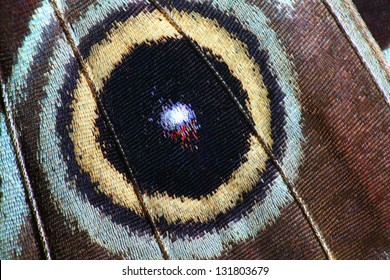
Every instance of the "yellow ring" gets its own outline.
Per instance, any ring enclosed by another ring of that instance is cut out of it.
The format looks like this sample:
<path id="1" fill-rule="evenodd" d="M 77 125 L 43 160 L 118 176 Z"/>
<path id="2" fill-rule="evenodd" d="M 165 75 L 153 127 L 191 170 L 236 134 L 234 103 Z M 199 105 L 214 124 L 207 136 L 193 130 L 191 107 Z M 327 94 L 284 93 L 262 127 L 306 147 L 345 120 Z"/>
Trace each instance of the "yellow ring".
<path id="1" fill-rule="evenodd" d="M 270 103 L 267 97 L 268 93 L 261 76 L 259 67 L 249 55 L 245 44 L 234 38 L 214 20 L 205 18 L 197 13 L 180 12 L 173 10 L 175 20 L 187 35 L 208 52 L 212 53 L 216 57 L 226 63 L 230 71 L 241 83 L 248 96 L 246 105 L 261 135 L 268 145 L 272 147 Z M 244 193 L 249 192 L 258 181 L 265 168 L 267 157 L 266 153 L 253 134 L 249 140 L 250 148 L 245 157 L 244 161 L 232 174 L 228 181 L 222 184 L 211 194 L 195 199 L 183 196 L 173 198 L 166 193 L 142 194 L 144 201 L 152 217 L 156 219 L 163 217 L 170 223 L 193 221 L 200 222 L 208 222 L 216 218 L 218 214 L 225 213 L 237 205 Z M 132 210 L 139 215 L 143 215 L 134 187 L 104 156 L 97 138 L 99 132 L 95 125 L 98 116 L 96 100 L 82 72 L 74 93 L 74 99 L 72 104 L 73 114 L 70 136 L 74 144 L 76 160 L 84 172 L 88 173 L 92 181 L 98 185 L 98 190 L 111 198 L 114 203 Z M 89 56 L 86 60 L 87 70 L 98 92 L 103 90 L 104 84 L 116 66 L 140 44 L 158 43 L 170 38 L 183 38 L 177 31 L 156 9 L 152 12 L 142 12 L 135 17 L 129 18 L 126 22 L 117 24 L 102 42 L 93 46 Z"/>

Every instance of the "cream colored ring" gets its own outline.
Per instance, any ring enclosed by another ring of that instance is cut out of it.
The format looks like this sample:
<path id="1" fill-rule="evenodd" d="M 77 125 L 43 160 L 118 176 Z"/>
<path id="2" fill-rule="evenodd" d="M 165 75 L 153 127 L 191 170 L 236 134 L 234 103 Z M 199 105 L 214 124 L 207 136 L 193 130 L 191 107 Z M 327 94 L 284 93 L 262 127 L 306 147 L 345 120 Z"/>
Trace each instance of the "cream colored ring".
<path id="1" fill-rule="evenodd" d="M 203 48 L 225 62 L 231 72 L 242 84 L 243 89 L 248 93 L 248 100 L 246 104 L 261 135 L 268 145 L 272 147 L 271 128 L 270 124 L 271 120 L 270 107 L 267 90 L 263 82 L 259 67 L 249 55 L 245 44 L 234 38 L 214 20 L 204 18 L 199 13 L 176 12 L 175 19 L 187 35 L 199 44 Z M 208 222 L 215 219 L 218 214 L 225 213 L 237 205 L 244 193 L 248 193 L 259 180 L 268 158 L 266 153 L 254 135 L 249 138 L 250 148 L 246 155 L 246 159 L 232 174 L 228 181 L 219 186 L 213 193 L 197 199 L 182 196 L 172 197 L 166 193 L 142 194 L 143 199 L 154 220 L 163 217 L 170 223 L 193 221 L 200 222 Z M 70 136 L 74 144 L 74 150 L 77 162 L 83 171 L 89 174 L 92 181 L 98 185 L 96 189 L 112 199 L 114 203 L 129 209 L 140 215 L 143 214 L 133 186 L 104 156 L 97 138 L 99 132 L 95 125 L 98 116 L 96 100 L 82 72 L 74 93 L 74 99 L 72 103 L 73 115 Z M 85 61 L 88 72 L 98 92 L 102 90 L 105 82 L 118 64 L 140 44 L 158 43 L 170 38 L 182 38 L 175 28 L 157 11 L 149 12 L 145 11 L 134 17 L 129 18 L 126 22 L 117 24 L 102 42 L 93 46 L 89 56 Z"/>

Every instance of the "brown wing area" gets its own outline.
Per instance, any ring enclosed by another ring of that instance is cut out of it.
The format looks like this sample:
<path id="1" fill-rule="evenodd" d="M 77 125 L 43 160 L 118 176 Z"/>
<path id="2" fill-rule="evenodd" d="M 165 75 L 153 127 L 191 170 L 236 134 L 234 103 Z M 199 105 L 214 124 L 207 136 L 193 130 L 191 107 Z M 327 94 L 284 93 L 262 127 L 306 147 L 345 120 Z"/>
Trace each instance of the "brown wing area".
<path id="1" fill-rule="evenodd" d="M 370 73 L 364 66 L 345 34 L 340 28 L 337 21 L 329 12 L 321 1 L 299 1 L 294 14 L 291 18 L 276 17 L 274 12 L 269 13 L 273 27 L 277 30 L 284 45 L 296 65 L 302 94 L 300 99 L 303 109 L 303 130 L 306 141 L 304 145 L 304 160 L 296 188 L 308 207 L 336 258 L 347 259 L 361 259 L 386 258 L 390 243 L 388 238 L 389 222 L 389 154 L 390 139 L 389 135 L 390 119 L 389 108 L 383 94 L 376 85 Z M 264 3 L 264 10 L 273 9 Z"/>

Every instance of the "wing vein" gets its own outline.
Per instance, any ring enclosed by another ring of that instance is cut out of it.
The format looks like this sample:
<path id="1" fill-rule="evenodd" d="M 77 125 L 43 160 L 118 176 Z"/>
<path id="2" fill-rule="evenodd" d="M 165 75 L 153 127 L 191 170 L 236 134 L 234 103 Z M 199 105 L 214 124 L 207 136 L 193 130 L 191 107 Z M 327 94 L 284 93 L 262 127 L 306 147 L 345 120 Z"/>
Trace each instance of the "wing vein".
<path id="1" fill-rule="evenodd" d="M 1 108 L 4 112 L 6 123 L 7 128 L 9 131 L 12 144 L 16 157 L 18 168 L 22 178 L 21 177 L 22 181 L 32 213 L 34 221 L 35 221 L 38 231 L 40 242 L 46 259 L 51 260 L 51 252 L 48 241 L 47 235 L 45 231 L 44 226 L 39 210 L 32 185 L 26 168 L 25 161 L 22 150 L 16 127 L 13 116 L 12 110 L 8 101 L 8 99 L 6 87 L 0 72 L 1 88 L 2 86 L 1 92 L 3 97 L 0 101 Z"/>
<path id="2" fill-rule="evenodd" d="M 143 200 L 139 186 L 135 178 L 134 174 L 126 157 L 124 151 L 113 126 L 98 94 L 95 86 L 88 71 L 81 54 L 74 41 L 67 25 L 64 18 L 61 13 L 55 1 L 56 0 L 49 0 L 55 12 L 58 21 L 60 25 L 68 43 L 72 49 L 74 55 L 79 63 L 82 74 L 84 75 L 87 81 L 88 85 L 94 96 L 99 110 L 106 125 L 114 141 L 117 150 L 121 159 L 125 165 L 128 177 L 132 181 L 137 198 L 141 206 L 146 218 L 150 225 L 153 233 L 160 249 L 164 259 L 171 259 L 163 243 L 162 238 Z"/>
<path id="3" fill-rule="evenodd" d="M 386 101 L 388 108 L 390 108 L 390 82 L 390 68 L 385 61 L 381 50 L 376 41 L 368 30 L 363 20 L 359 23 L 357 18 L 359 13 L 353 3 L 349 0 L 345 1 L 344 5 L 350 14 L 350 16 L 346 21 L 337 16 L 335 8 L 343 4 L 332 4 L 333 1 L 323 0 L 321 2 L 329 13 L 343 35 L 346 39 L 357 56 L 361 64 L 369 73 L 376 87 L 382 94 L 382 95 Z M 366 51 L 362 47 L 357 45 L 348 33 L 347 21 L 353 22 L 352 23 L 360 26 L 359 35 L 369 47 L 369 51 L 373 53 L 372 57 L 376 60 L 370 61 L 363 56 L 362 51 Z"/>
<path id="4" fill-rule="evenodd" d="M 265 142 L 253 121 L 251 120 L 249 112 L 243 107 L 236 96 L 230 88 L 216 68 L 215 68 L 199 45 L 188 36 L 180 26 L 169 14 L 157 0 L 149 0 L 163 15 L 172 25 L 185 39 L 188 43 L 191 46 L 204 62 L 214 75 L 242 114 L 249 125 L 252 131 L 261 144 L 282 178 L 284 182 L 288 187 L 291 194 L 301 210 L 323 251 L 328 259 L 333 259 L 335 258 L 330 248 L 327 243 L 325 238 L 310 212 L 309 208 L 296 189 L 293 183 L 288 180 L 278 161 L 273 154 L 270 147 Z"/>

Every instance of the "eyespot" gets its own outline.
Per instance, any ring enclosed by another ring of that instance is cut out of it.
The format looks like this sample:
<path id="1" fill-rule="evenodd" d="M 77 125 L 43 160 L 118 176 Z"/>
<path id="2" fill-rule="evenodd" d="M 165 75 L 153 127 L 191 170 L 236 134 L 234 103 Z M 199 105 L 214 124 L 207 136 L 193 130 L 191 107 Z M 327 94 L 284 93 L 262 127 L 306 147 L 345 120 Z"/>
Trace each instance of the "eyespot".
<path id="1" fill-rule="evenodd" d="M 169 223 L 194 221 L 207 222 L 236 206 L 241 197 L 252 189 L 264 170 L 267 157 L 263 148 L 251 133 L 240 113 L 218 84 L 209 83 L 213 75 L 190 48 L 188 44 L 167 20 L 161 20 L 161 15 L 157 10 L 152 13 L 141 13 L 115 28 L 108 34 L 109 40 L 104 40 L 94 47 L 86 63 L 92 71 L 97 90 L 105 95 L 103 99 L 112 122 L 118 132 L 127 157 L 133 164 L 141 186 L 145 188 L 144 200 L 148 202 L 153 218 L 163 217 Z M 97 185 L 100 192 L 104 193 L 117 204 L 140 214 L 139 203 L 132 184 L 105 158 L 96 139 L 97 105 L 85 79 L 79 81 L 74 93 L 72 131 L 71 137 L 75 146 L 76 159 L 79 165 Z M 181 17 L 184 23 L 199 24 L 199 29 L 194 31 L 198 43 L 226 63 L 235 80 L 247 91 L 246 106 L 251 109 L 258 125 L 271 146 L 270 123 L 270 111 L 267 91 L 258 67 L 250 57 L 243 43 L 231 37 L 225 29 L 219 27 L 216 21 L 203 18 L 198 14 L 182 13 Z M 191 102 L 199 111 L 203 127 L 199 130 L 198 149 L 183 150 L 183 142 L 172 146 L 172 141 L 166 141 L 159 131 L 158 123 L 149 125 L 150 120 L 158 119 L 170 99 L 180 102 Z M 196 65 L 189 71 L 199 71 L 195 79 L 188 78 L 189 72 L 185 70 L 191 62 Z M 140 61 L 152 64 L 152 70 L 148 67 L 137 67 Z M 115 53 L 109 62 L 102 61 L 110 53 Z M 188 52 L 186 61 L 179 52 Z M 244 156 L 233 146 L 239 146 Z M 222 198 L 228 202 L 220 204 Z M 213 37 L 208 36 L 211 28 Z M 164 72 L 156 69 L 165 67 Z M 142 148 L 150 144 L 150 149 Z M 141 81 L 143 86 L 135 85 Z M 215 209 L 216 204 L 222 205 Z M 215 120 L 219 115 L 220 121 Z M 236 55 L 232 56 L 233 49 Z"/>
<path id="2" fill-rule="evenodd" d="M 142 253 L 150 247 L 149 258 L 156 258 L 158 249 L 138 198 L 141 198 L 153 222 L 162 234 L 164 244 L 172 250 L 177 258 L 194 257 L 198 258 L 215 257 L 230 243 L 246 239 L 274 221 L 280 213 L 279 209 L 292 199 L 280 176 L 259 140 L 235 103 L 226 93 L 225 85 L 231 90 L 256 127 L 262 139 L 280 162 L 290 180 L 294 180 L 299 164 L 301 135 L 299 106 L 297 99 L 299 91 L 295 85 L 294 67 L 280 45 L 275 32 L 268 26 L 262 12 L 245 3 L 238 8 L 227 4 L 219 6 L 192 5 L 184 1 L 180 5 L 173 4 L 165 6 L 177 26 L 173 25 L 159 10 L 140 4 L 127 4 L 124 12 L 121 3 L 91 7 L 90 20 L 81 19 L 73 24 L 77 46 L 81 51 L 87 75 L 82 71 L 76 59 L 69 54 L 73 52 L 63 37 L 57 37 L 55 51 L 49 62 L 58 67 L 48 74 L 49 80 L 45 90 L 49 94 L 41 99 L 40 152 L 38 156 L 49 185 L 49 191 L 59 211 L 68 219 L 90 234 L 92 240 L 111 251 L 124 255 L 131 250 L 136 250 L 135 258 L 146 258 Z M 97 103 L 98 97 L 111 123 L 106 122 Z M 94 18 L 95 11 L 111 14 L 106 19 Z M 107 125 L 111 126 L 123 151 L 119 150 Z M 130 178 L 126 163 L 131 167 L 134 178 Z M 192 40 L 201 52 L 194 49 L 187 40 Z M 126 235 L 130 238 L 123 244 L 117 240 L 126 240 Z M 137 249 L 134 244 L 141 244 L 142 249 Z M 103 230 L 96 229 L 97 224 L 102 226 Z M 118 154 L 123 153 L 125 162 Z M 200 58 L 204 54 L 207 62 Z M 114 239 L 109 236 L 121 236 Z"/>

